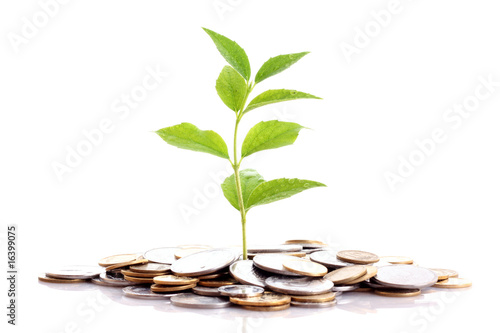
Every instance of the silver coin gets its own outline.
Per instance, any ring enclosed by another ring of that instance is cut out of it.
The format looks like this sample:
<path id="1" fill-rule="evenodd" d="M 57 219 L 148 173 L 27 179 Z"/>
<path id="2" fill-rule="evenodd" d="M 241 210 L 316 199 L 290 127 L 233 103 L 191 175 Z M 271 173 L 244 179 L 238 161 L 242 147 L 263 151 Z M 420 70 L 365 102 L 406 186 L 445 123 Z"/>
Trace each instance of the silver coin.
<path id="1" fill-rule="evenodd" d="M 97 266 L 83 266 L 75 265 L 73 266 L 67 266 L 60 269 L 50 271 L 45 273 L 47 277 L 63 279 L 90 279 L 99 276 L 105 270 L 101 267 Z"/>
<path id="2" fill-rule="evenodd" d="M 196 294 L 204 296 L 210 296 L 214 297 L 221 296 L 220 292 L 219 292 L 218 288 L 212 287 L 197 286 L 193 288 L 192 291 Z"/>
<path id="3" fill-rule="evenodd" d="M 227 297 L 213 297 L 198 295 L 191 293 L 186 293 L 182 294 L 179 294 L 175 296 L 171 297 L 171 301 L 174 305 L 182 307 L 211 309 L 229 307 L 231 304 Z"/>
<path id="4" fill-rule="evenodd" d="M 374 282 L 371 279 L 367 281 L 364 281 L 360 284 L 364 287 L 368 287 L 374 289 L 386 288 L 388 287 Z"/>
<path id="5" fill-rule="evenodd" d="M 339 292 L 352 291 L 358 289 L 360 286 L 360 284 L 355 284 L 353 285 L 346 285 L 342 286 L 336 285 L 333 286 L 332 291 Z"/>
<path id="6" fill-rule="evenodd" d="M 282 254 L 257 254 L 253 259 L 253 264 L 257 267 L 263 270 L 273 273 L 290 276 L 302 276 L 300 275 L 287 270 L 283 267 L 283 262 L 292 258 L 288 255 Z"/>
<path id="7" fill-rule="evenodd" d="M 171 270 L 170 269 L 170 265 L 165 264 L 153 263 L 145 263 L 147 264 L 134 265 L 129 267 L 130 270 L 134 272 L 143 273 L 148 273 L 152 272 L 157 273 L 155 272 L 161 273 L 166 273 Z"/>
<path id="8" fill-rule="evenodd" d="M 286 252 L 298 252 L 302 250 L 302 246 L 300 245 L 294 245 L 296 244 L 291 245 L 285 244 L 286 245 L 265 246 L 256 246 L 250 247 L 248 248 L 248 252 L 255 253 L 267 253 Z"/>
<path id="9" fill-rule="evenodd" d="M 144 258 L 151 262 L 156 263 L 169 265 L 175 262 L 176 260 L 175 256 L 175 252 L 179 250 L 181 248 L 175 247 L 164 247 L 162 248 L 157 248 L 146 251 L 143 255 Z"/>
<path id="10" fill-rule="evenodd" d="M 109 286 L 122 287 L 132 286 L 134 285 L 138 285 L 141 284 L 137 282 L 133 282 L 123 279 L 125 278 L 113 276 L 106 273 L 101 273 L 98 278 Z"/>
<path id="11" fill-rule="evenodd" d="M 264 288 L 265 286 L 265 279 L 270 276 L 268 272 L 261 270 L 254 265 L 252 260 L 240 260 L 235 262 L 230 266 L 229 270 L 234 279 L 243 284 L 248 284 L 258 286 Z"/>
<path id="12" fill-rule="evenodd" d="M 92 283 L 100 286 L 113 287 L 121 287 L 123 288 L 125 286 L 120 286 L 113 284 L 101 279 L 100 277 L 95 277 L 90 280 Z"/>
<path id="13" fill-rule="evenodd" d="M 312 295 L 323 294 L 328 292 L 332 290 L 333 284 L 334 283 L 329 280 L 321 278 L 301 277 L 273 276 L 266 279 L 266 286 L 274 291 L 283 293 L 291 295 Z"/>
<path id="14" fill-rule="evenodd" d="M 171 269 L 175 274 L 182 276 L 195 276 L 206 275 L 218 271 L 231 265 L 237 258 L 237 256 L 233 250 L 229 249 L 225 249 L 213 249 L 200 252 L 189 255 L 178 260 L 172 264 Z"/>
<path id="15" fill-rule="evenodd" d="M 333 306 L 338 303 L 337 302 L 334 298 L 334 300 L 325 302 L 301 302 L 291 301 L 291 304 L 295 306 L 309 308 L 324 308 Z"/>
<path id="16" fill-rule="evenodd" d="M 170 294 L 156 293 L 152 292 L 149 285 L 145 286 L 143 285 L 139 285 L 141 286 L 129 286 L 122 289 L 122 290 L 125 295 L 126 296 L 135 298 L 146 299 L 153 299 L 162 300 L 169 299 L 173 296 L 178 294 Z"/>
<path id="17" fill-rule="evenodd" d="M 394 265 L 379 267 L 376 275 L 373 279 L 374 282 L 389 287 L 405 289 L 422 289 L 434 285 L 438 280 L 438 276 L 436 273 L 429 269 L 417 266 L 401 264 L 399 265 Z"/>
<path id="18" fill-rule="evenodd" d="M 329 268 L 333 268 L 336 269 L 348 266 L 356 265 L 355 264 L 346 262 L 339 260 L 336 256 L 336 252 L 334 251 L 316 251 L 310 254 L 310 260 L 324 265 Z"/>
<path id="19" fill-rule="evenodd" d="M 222 296 L 239 297 L 253 297 L 262 295 L 264 292 L 264 288 L 255 286 L 247 285 L 230 285 L 226 286 L 222 286 L 218 288 L 218 290 Z"/>

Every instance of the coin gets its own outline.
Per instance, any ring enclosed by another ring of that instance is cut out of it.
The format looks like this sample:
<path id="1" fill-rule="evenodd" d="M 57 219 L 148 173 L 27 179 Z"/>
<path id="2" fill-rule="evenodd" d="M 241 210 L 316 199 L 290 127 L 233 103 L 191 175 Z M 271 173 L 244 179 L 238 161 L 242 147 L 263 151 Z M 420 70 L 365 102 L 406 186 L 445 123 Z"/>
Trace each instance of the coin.
<path id="1" fill-rule="evenodd" d="M 153 278 L 143 278 L 128 276 L 126 276 L 125 274 L 124 279 L 128 281 L 135 282 L 143 284 L 152 284 L 154 283 Z"/>
<path id="2" fill-rule="evenodd" d="M 153 292 L 160 293 L 173 292 L 191 289 L 197 285 L 195 284 L 184 285 L 176 286 L 167 286 L 158 284 L 154 284 L 150 287 Z"/>
<path id="3" fill-rule="evenodd" d="M 325 266 L 318 263 L 312 262 L 308 260 L 298 259 L 290 259 L 283 263 L 284 268 L 292 272 L 302 275 L 313 277 L 320 277 L 325 275 L 328 271 Z"/>
<path id="4" fill-rule="evenodd" d="M 184 257 L 178 260 L 172 264 L 171 269 L 175 274 L 182 276 L 196 276 L 209 274 L 220 270 L 232 264 L 237 258 L 237 257 L 234 251 L 230 249 L 215 249 L 211 250 L 207 250 Z"/>
<path id="5" fill-rule="evenodd" d="M 413 259 L 403 256 L 384 256 L 380 257 L 380 260 L 385 261 L 392 264 L 413 264 Z"/>
<path id="6" fill-rule="evenodd" d="M 305 252 L 285 252 L 277 253 L 279 252 L 274 253 L 270 252 L 271 253 L 264 253 L 267 254 L 282 254 L 287 255 L 293 257 L 302 257 L 300 258 L 306 257 L 307 253 Z M 250 260 L 260 253 L 254 253 L 248 252 L 247 255 Z"/>
<path id="7" fill-rule="evenodd" d="M 196 294 L 206 296 L 221 296 L 219 291 L 218 288 L 216 288 L 200 286 L 197 285 L 196 287 L 193 287 L 193 292 Z"/>
<path id="8" fill-rule="evenodd" d="M 265 291 L 261 296 L 253 297 L 230 297 L 230 301 L 235 304 L 249 306 L 259 306 L 263 307 L 272 306 L 277 306 L 291 303 L 291 297 L 280 293 L 269 292 Z"/>
<path id="9" fill-rule="evenodd" d="M 53 270 L 48 272 L 46 272 L 46 276 L 51 278 L 66 279 L 90 279 L 99 276 L 103 271 L 102 267 L 96 266 L 81 266 L 75 265 L 73 266 L 67 266 L 60 269 Z"/>
<path id="10" fill-rule="evenodd" d="M 332 292 L 326 292 L 328 293 L 313 295 L 309 295 L 301 296 L 295 295 L 291 296 L 292 303 L 293 302 L 303 302 L 312 303 L 329 302 L 334 300 L 337 294 L 338 293 Z"/>
<path id="11" fill-rule="evenodd" d="M 133 265 L 143 264 L 148 262 L 149 261 L 143 258 L 142 259 L 138 259 L 126 262 L 114 264 L 109 266 L 105 267 L 106 271 L 109 271 L 128 266 Z"/>
<path id="12" fill-rule="evenodd" d="M 368 287 L 374 289 L 387 288 L 386 286 L 379 284 L 375 282 L 370 279 L 371 280 L 363 281 L 361 284 L 362 287 Z"/>
<path id="13" fill-rule="evenodd" d="M 232 264 L 229 270 L 232 276 L 238 281 L 243 284 L 248 284 L 258 286 L 264 288 L 265 286 L 265 279 L 270 275 L 266 272 L 261 270 L 254 266 L 253 261 L 249 260 L 239 260 Z"/>
<path id="14" fill-rule="evenodd" d="M 98 264 L 101 266 L 105 267 L 125 262 L 129 262 L 137 259 L 141 257 L 141 254 L 118 254 L 120 255 L 115 255 L 106 257 L 100 260 L 99 260 Z"/>
<path id="15" fill-rule="evenodd" d="M 378 261 L 379 261 L 379 257 L 376 255 L 372 253 L 363 251 L 353 250 L 342 250 L 344 251 L 339 251 L 337 254 L 337 258 L 344 261 L 357 264 L 367 264 L 374 263 Z"/>
<path id="16" fill-rule="evenodd" d="M 333 268 L 335 269 L 354 265 L 353 263 L 349 263 L 338 259 L 336 255 L 338 253 L 334 251 L 317 251 L 310 254 L 310 260 L 322 264 L 325 266 L 329 268 Z"/>
<path id="17" fill-rule="evenodd" d="M 350 282 L 355 280 L 363 276 L 368 272 L 366 266 L 356 265 L 354 266 L 350 266 L 337 269 L 331 272 L 324 276 L 324 278 L 336 284 L 342 284 Z"/>
<path id="18" fill-rule="evenodd" d="M 262 311 L 266 312 L 273 311 L 279 311 L 288 309 L 290 307 L 290 303 L 286 304 L 277 306 L 242 306 L 244 309 L 252 311 Z"/>
<path id="19" fill-rule="evenodd" d="M 137 282 L 133 282 L 125 280 L 124 278 L 113 276 L 111 276 L 105 273 L 101 273 L 99 276 L 100 281 L 101 280 L 109 286 L 124 287 L 138 284 Z"/>
<path id="20" fill-rule="evenodd" d="M 220 279 L 206 280 L 200 280 L 198 283 L 199 285 L 207 287 L 219 287 L 224 286 L 237 284 L 239 282 L 231 277 L 227 277 L 229 278 Z"/>
<path id="21" fill-rule="evenodd" d="M 171 301 L 174 305 L 182 307 L 211 309 L 218 308 L 222 308 L 230 306 L 231 304 L 226 297 L 213 297 L 198 295 L 191 293 L 184 293 L 171 297 Z"/>
<path id="22" fill-rule="evenodd" d="M 438 274 L 438 278 L 439 280 L 443 280 L 448 278 L 458 277 L 459 274 L 455 271 L 450 269 L 432 268 L 429 268 L 437 274 Z M 446 275 L 446 278 L 445 277 Z"/>
<path id="23" fill-rule="evenodd" d="M 375 294 L 383 296 L 396 297 L 410 297 L 417 296 L 421 294 L 421 290 L 419 289 L 407 289 L 387 288 L 381 288 L 377 289 L 374 289 Z"/>
<path id="24" fill-rule="evenodd" d="M 144 299 L 169 299 L 172 295 L 161 294 L 152 292 L 150 288 L 150 286 L 144 286 L 140 285 L 142 286 L 131 286 L 123 288 L 122 290 L 125 296 L 130 297 Z"/>
<path id="25" fill-rule="evenodd" d="M 189 255 L 192 254 L 207 250 L 207 248 L 205 247 L 186 247 L 178 250 L 174 253 L 175 258 L 178 259 Z"/>
<path id="26" fill-rule="evenodd" d="M 268 287 L 274 291 L 283 293 L 291 295 L 308 295 L 323 294 L 331 290 L 334 284 L 329 280 L 321 278 L 301 277 L 273 276 L 267 278 L 265 282 L 267 287 Z"/>
<path id="27" fill-rule="evenodd" d="M 44 274 L 40 274 L 38 278 L 39 281 L 51 283 L 78 283 L 87 282 L 87 280 L 85 279 L 67 279 L 53 278 L 49 277 Z"/>
<path id="28" fill-rule="evenodd" d="M 139 273 L 165 273 L 169 271 L 170 271 L 170 265 L 154 263 L 145 263 L 147 264 L 133 265 L 129 267 L 130 271 L 136 272 Z"/>
<path id="29" fill-rule="evenodd" d="M 258 246 L 248 247 L 248 252 L 255 253 L 267 253 L 272 252 L 270 253 L 291 252 L 297 252 L 302 250 L 302 246 L 298 245 L 294 245 L 288 244 L 290 245 L 286 245 L 264 246 Z"/>
<path id="30" fill-rule="evenodd" d="M 239 297 L 253 297 L 262 295 L 264 292 L 264 288 L 248 285 L 229 285 L 227 286 L 222 286 L 218 288 L 219 293 L 224 296 Z"/>
<path id="31" fill-rule="evenodd" d="M 285 241 L 285 244 L 302 244 L 317 245 L 326 246 L 328 245 L 320 241 L 314 240 L 295 239 L 293 240 L 289 240 Z"/>
<path id="32" fill-rule="evenodd" d="M 172 275 L 161 275 L 163 276 L 158 276 L 153 278 L 153 280 L 155 284 L 164 285 L 171 285 L 176 286 L 181 285 L 196 284 L 199 280 L 196 278 L 185 277 Z"/>
<path id="33" fill-rule="evenodd" d="M 334 286 L 331 290 L 335 292 L 342 292 L 353 291 L 361 287 L 360 286 L 359 284 L 354 284 L 352 285 L 341 285 L 343 286 L 334 285 Z"/>
<path id="34" fill-rule="evenodd" d="M 366 270 L 366 274 L 354 280 L 344 283 L 349 285 L 352 284 L 357 284 L 370 278 L 374 277 L 377 273 L 378 270 L 377 267 L 367 265 L 365 266 Z"/>
<path id="35" fill-rule="evenodd" d="M 154 263 L 167 264 L 173 264 L 176 260 L 175 256 L 175 252 L 179 250 L 179 248 L 177 247 L 163 247 L 161 248 L 157 248 L 146 251 L 143 255 L 143 257 L 149 261 Z"/>
<path id="36" fill-rule="evenodd" d="M 410 265 L 393 265 L 380 267 L 378 269 L 377 275 L 373 278 L 374 282 L 390 287 L 406 289 L 422 289 L 433 285 L 437 282 L 438 278 L 437 274 L 426 268 Z"/>
<path id="37" fill-rule="evenodd" d="M 195 277 L 198 278 L 199 280 L 214 279 L 215 279 L 227 276 L 228 274 L 228 272 L 226 271 L 225 271 L 218 273 L 218 272 L 211 274 L 199 276 Z"/>
<path id="38" fill-rule="evenodd" d="M 294 273 L 287 270 L 283 267 L 283 262 L 290 259 L 290 257 L 283 254 L 257 254 L 253 260 L 253 264 L 257 267 L 263 270 L 273 273 L 292 276 L 301 276 L 298 274 Z"/>
<path id="39" fill-rule="evenodd" d="M 462 278 L 449 278 L 449 279 L 437 282 L 437 283 L 433 285 L 433 287 L 442 288 L 464 288 L 469 287 L 472 285 L 472 281 Z"/>
<path id="40" fill-rule="evenodd" d="M 135 277 L 149 278 L 153 278 L 159 276 L 165 275 L 165 273 L 140 273 L 125 269 L 122 269 L 121 272 L 123 275 Z"/>
<path id="41" fill-rule="evenodd" d="M 333 306 L 337 304 L 337 302 L 338 301 L 334 300 L 323 302 L 300 302 L 294 301 L 292 300 L 291 304 L 294 306 L 302 307 L 307 308 L 324 308 Z"/>

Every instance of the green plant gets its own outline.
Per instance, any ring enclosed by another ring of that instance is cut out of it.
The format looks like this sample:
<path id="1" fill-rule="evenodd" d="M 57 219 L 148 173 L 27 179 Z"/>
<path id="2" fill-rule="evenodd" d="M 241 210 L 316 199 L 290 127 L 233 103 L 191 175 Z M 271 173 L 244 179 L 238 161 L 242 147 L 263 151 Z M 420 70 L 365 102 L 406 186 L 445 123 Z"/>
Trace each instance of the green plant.
<path id="1" fill-rule="evenodd" d="M 254 153 L 264 150 L 277 148 L 293 144 L 303 126 L 295 123 L 275 120 L 259 122 L 247 134 L 241 148 L 241 154 L 239 158 L 237 152 L 237 138 L 238 126 L 243 116 L 252 110 L 269 104 L 298 99 L 321 99 L 306 93 L 286 89 L 268 90 L 258 95 L 247 104 L 247 100 L 255 85 L 270 77 L 283 71 L 305 56 L 308 52 L 274 56 L 264 63 L 255 76 L 254 82 L 250 80 L 250 66 L 248 58 L 244 50 L 235 42 L 204 27 L 205 32 L 210 36 L 220 53 L 231 66 L 224 66 L 216 82 L 216 90 L 224 104 L 234 112 L 236 117 L 233 142 L 233 157 L 231 161 L 226 143 L 220 135 L 210 130 L 202 130 L 189 123 L 185 123 L 161 129 L 156 132 L 164 141 L 179 148 L 208 153 L 229 160 L 235 173 L 224 180 L 221 186 L 224 194 L 231 205 L 240 211 L 242 227 L 243 245 L 243 257 L 247 260 L 246 231 L 246 214 L 253 207 L 284 199 L 310 188 L 327 186 L 321 183 L 307 180 L 282 178 L 269 181 L 265 181 L 257 171 L 250 169 L 240 170 L 241 163 L 244 158 Z"/>

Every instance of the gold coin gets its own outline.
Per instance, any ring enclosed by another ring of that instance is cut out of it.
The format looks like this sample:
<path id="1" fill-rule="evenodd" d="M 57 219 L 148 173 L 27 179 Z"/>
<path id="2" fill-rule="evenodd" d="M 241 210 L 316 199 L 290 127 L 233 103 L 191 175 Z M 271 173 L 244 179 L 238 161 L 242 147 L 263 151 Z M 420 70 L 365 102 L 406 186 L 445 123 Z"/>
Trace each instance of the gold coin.
<path id="1" fill-rule="evenodd" d="M 373 277 L 377 274 L 378 269 L 374 266 L 366 265 L 365 267 L 367 271 L 366 274 L 354 280 L 353 280 L 343 284 L 345 284 L 349 285 L 359 283 Z"/>
<path id="2" fill-rule="evenodd" d="M 164 275 L 164 273 L 140 273 L 125 269 L 122 269 L 121 272 L 123 275 L 135 277 L 148 278 L 152 278 L 158 276 Z"/>
<path id="3" fill-rule="evenodd" d="M 442 288 L 464 288 L 469 287 L 472 285 L 472 281 L 468 279 L 460 278 L 449 278 L 449 279 L 437 282 L 437 283 L 433 285 L 433 287 Z"/>
<path id="4" fill-rule="evenodd" d="M 288 240 L 284 243 L 287 244 L 309 244 L 324 245 L 328 245 L 320 241 L 314 240 L 306 240 L 296 239 L 294 240 Z"/>
<path id="5" fill-rule="evenodd" d="M 114 269 L 120 268 L 132 265 L 144 264 L 148 262 L 148 260 L 143 258 L 139 259 L 138 259 L 126 262 L 119 263 L 107 266 L 105 267 L 106 271 L 110 271 Z"/>
<path id="6" fill-rule="evenodd" d="M 192 284 L 177 286 L 167 286 L 156 284 L 151 285 L 151 291 L 158 293 L 171 292 L 180 291 L 190 289 L 196 287 L 196 283 Z"/>
<path id="7" fill-rule="evenodd" d="M 158 285 L 167 285 L 178 286 L 183 285 L 196 284 L 199 280 L 196 278 L 187 277 L 183 277 L 172 275 L 160 275 L 162 276 L 157 276 L 153 278 L 154 283 Z"/>
<path id="8" fill-rule="evenodd" d="M 201 286 L 210 287 L 219 287 L 229 285 L 237 284 L 239 282 L 237 281 L 231 277 L 229 278 L 223 279 L 205 280 L 201 280 L 197 283 Z"/>
<path id="9" fill-rule="evenodd" d="M 379 257 L 376 255 L 372 253 L 363 251 L 353 250 L 346 250 L 342 251 L 337 252 L 337 258 L 340 260 L 347 262 L 358 264 L 370 264 L 379 261 Z"/>
<path id="10" fill-rule="evenodd" d="M 192 254 L 207 250 L 207 248 L 205 247 L 186 247 L 180 249 L 174 253 L 175 258 L 178 259 L 189 255 Z"/>
<path id="11" fill-rule="evenodd" d="M 38 278 L 39 281 L 51 283 L 78 283 L 87 282 L 87 280 L 83 279 L 63 279 L 47 277 L 45 274 L 41 274 Z"/>
<path id="12" fill-rule="evenodd" d="M 130 266 L 129 269 L 134 272 L 143 273 L 165 273 L 169 271 L 170 269 L 170 265 L 154 263 L 145 263 L 147 264 L 134 265 Z"/>
<path id="13" fill-rule="evenodd" d="M 371 292 L 373 289 L 369 287 L 360 287 L 355 289 L 352 291 L 359 292 Z"/>
<path id="14" fill-rule="evenodd" d="M 288 309 L 290 306 L 290 304 L 283 304 L 285 305 L 273 306 L 242 306 L 243 309 L 254 311 L 267 311 L 265 312 L 272 311 L 279 311 Z"/>
<path id="15" fill-rule="evenodd" d="M 430 269 L 438 275 L 438 281 L 440 281 L 445 280 L 449 278 L 449 272 L 445 270 L 439 269 Z"/>
<path id="16" fill-rule="evenodd" d="M 445 274 L 449 277 L 447 278 L 456 278 L 460 275 L 455 271 L 450 269 L 434 268 L 432 268 L 430 269 L 434 271 L 440 276 L 444 276 Z M 438 272 L 439 270 L 439 274 Z"/>
<path id="17" fill-rule="evenodd" d="M 120 255 L 115 255 L 107 257 L 104 258 L 100 260 L 98 264 L 103 267 L 107 267 L 108 266 L 132 261 L 140 258 L 143 255 L 137 254 L 118 254 Z"/>
<path id="18" fill-rule="evenodd" d="M 315 303 L 329 302 L 335 299 L 336 295 L 336 293 L 332 292 L 328 292 L 328 293 L 316 295 L 298 296 L 291 296 L 291 300 L 296 302 Z"/>
<path id="19" fill-rule="evenodd" d="M 143 278 L 135 277 L 124 275 L 124 279 L 128 281 L 135 282 L 143 283 L 148 284 L 152 284 L 154 283 L 153 278 Z"/>
<path id="20" fill-rule="evenodd" d="M 222 272 L 224 273 L 216 273 L 200 276 L 196 277 L 200 280 L 213 279 L 214 279 L 226 276 L 230 273 L 226 272 Z"/>
<path id="21" fill-rule="evenodd" d="M 347 266 L 333 271 L 324 276 L 324 278 L 329 280 L 336 284 L 344 284 L 363 276 L 368 272 L 366 266 L 358 265 L 354 265 L 352 266 Z"/>
<path id="22" fill-rule="evenodd" d="M 296 257 L 303 258 L 307 256 L 307 253 L 303 252 L 269 252 L 265 254 L 282 254 L 291 256 Z M 262 253 L 249 253 L 247 254 L 250 259 L 252 259 L 256 255 Z"/>
<path id="23" fill-rule="evenodd" d="M 271 292 L 264 292 L 264 294 L 260 296 L 243 298 L 239 297 L 230 297 L 230 301 L 235 304 L 247 306 L 253 306 L 264 307 L 277 306 L 291 303 L 291 297 L 283 294 Z"/>
<path id="24" fill-rule="evenodd" d="M 388 262 L 392 264 L 413 264 L 413 259 L 403 256 L 384 256 L 380 257 L 380 260 Z"/>
<path id="25" fill-rule="evenodd" d="M 291 259 L 283 262 L 283 267 L 292 272 L 306 276 L 319 277 L 323 276 L 329 272 L 326 267 L 318 263 L 313 262 L 308 260 L 300 259 Z"/>
<path id="26" fill-rule="evenodd" d="M 410 297 L 417 296 L 421 294 L 421 290 L 419 289 L 395 289 L 389 288 L 387 289 L 383 288 L 379 288 L 381 289 L 376 289 L 374 290 L 375 294 L 383 296 L 396 297 Z"/>

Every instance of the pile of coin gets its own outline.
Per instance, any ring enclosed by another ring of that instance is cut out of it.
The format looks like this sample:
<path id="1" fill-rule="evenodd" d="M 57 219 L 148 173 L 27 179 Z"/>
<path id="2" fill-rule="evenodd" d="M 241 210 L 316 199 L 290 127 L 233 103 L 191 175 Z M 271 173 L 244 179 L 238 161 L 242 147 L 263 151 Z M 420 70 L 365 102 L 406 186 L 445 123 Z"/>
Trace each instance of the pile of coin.
<path id="1" fill-rule="evenodd" d="M 291 306 L 314 308 L 330 307 L 336 305 L 336 298 L 344 292 L 355 291 L 372 291 L 377 295 L 395 297 L 416 297 L 425 289 L 430 287 L 445 288 L 460 288 L 472 286 L 470 281 L 459 277 L 455 271 L 447 269 L 432 269 L 416 266 L 411 258 L 398 256 L 381 257 L 369 252 L 354 250 L 335 251 L 322 242 L 311 240 L 290 240 L 281 245 L 249 247 L 249 256 L 253 260 L 242 260 L 240 248 L 215 248 L 200 245 L 157 248 L 138 254 L 125 254 L 109 256 L 100 260 L 97 266 L 72 266 L 49 271 L 39 277 L 39 281 L 55 283 L 80 283 L 90 281 L 101 286 L 121 287 L 125 296 L 146 299 L 170 299 L 171 303 L 177 306 L 195 308 L 220 308 L 236 305 L 244 309 L 256 311 L 275 311 L 287 309 Z"/>

